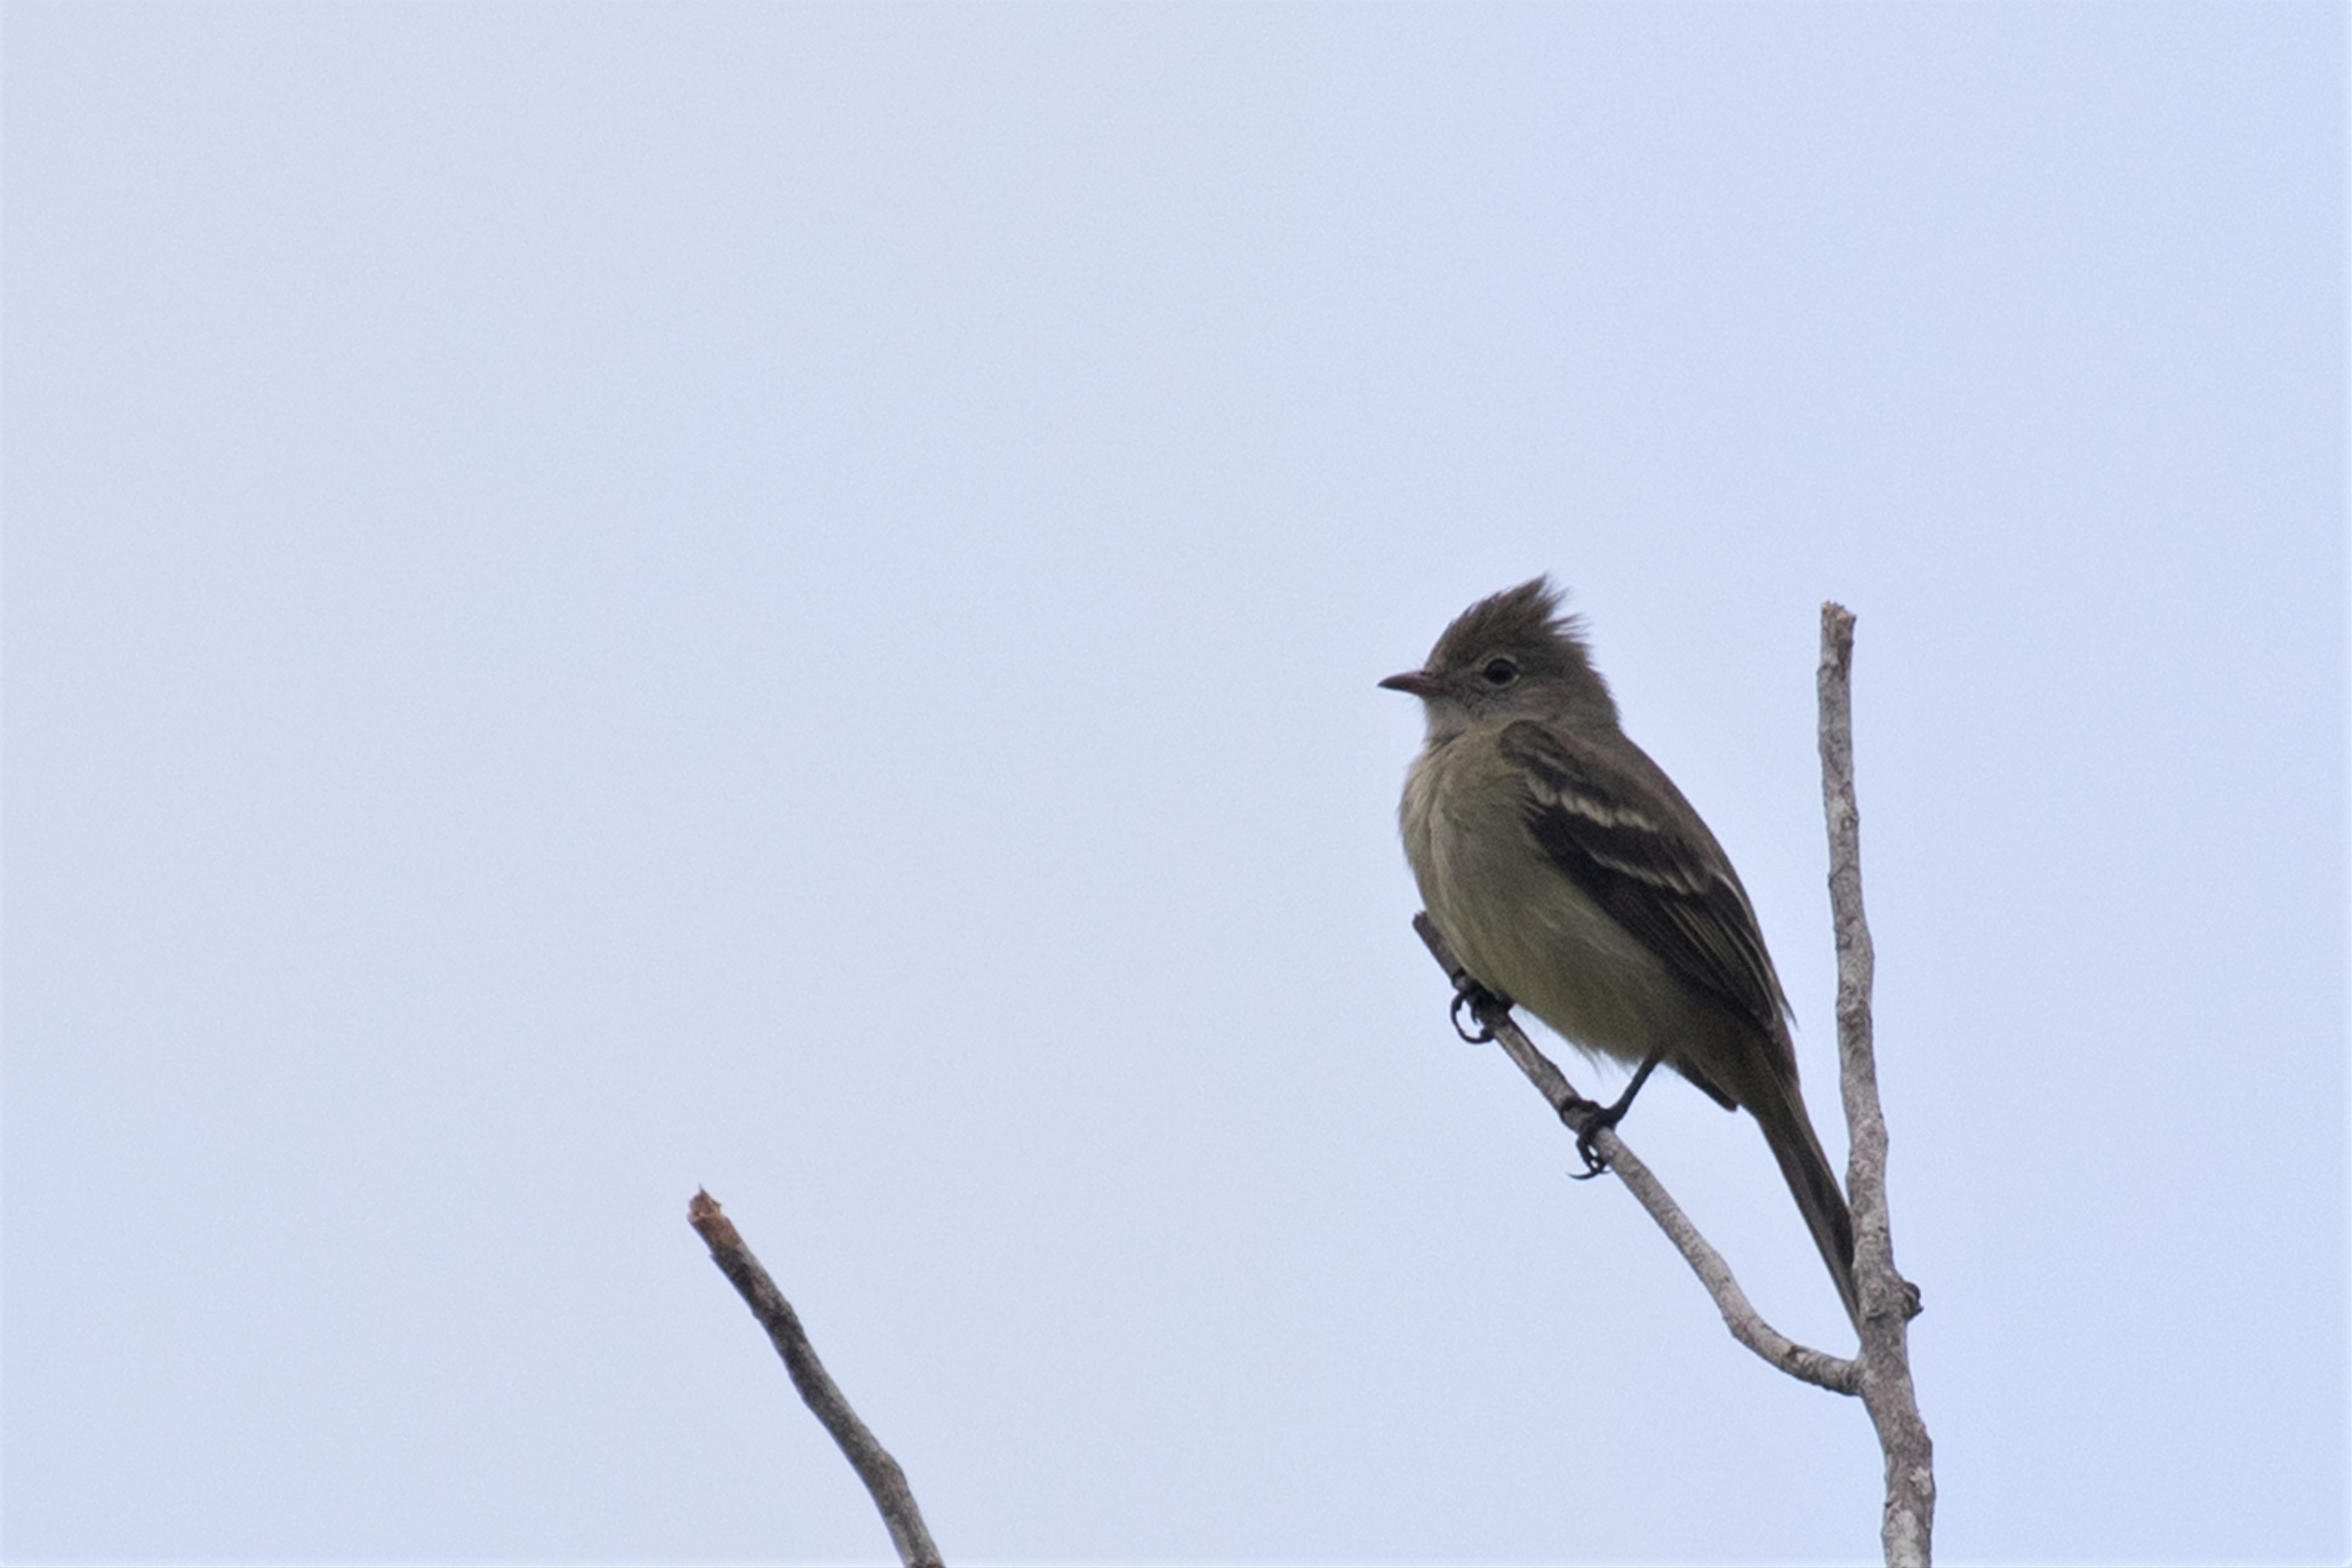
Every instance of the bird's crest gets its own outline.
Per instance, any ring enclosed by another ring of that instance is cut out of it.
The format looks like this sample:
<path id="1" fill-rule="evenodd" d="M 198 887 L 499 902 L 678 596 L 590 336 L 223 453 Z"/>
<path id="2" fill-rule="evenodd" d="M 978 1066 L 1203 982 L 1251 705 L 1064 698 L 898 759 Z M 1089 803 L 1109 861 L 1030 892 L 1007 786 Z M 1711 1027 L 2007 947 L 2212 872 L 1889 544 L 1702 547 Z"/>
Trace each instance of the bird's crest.
<path id="1" fill-rule="evenodd" d="M 1498 593 L 1468 606 L 1443 633 L 1430 657 L 1428 668 L 1436 670 L 1479 661 L 1500 650 L 1519 658 L 1527 673 L 1559 676 L 1580 670 L 1598 683 L 1601 678 L 1591 665 L 1583 618 L 1562 610 L 1563 594 L 1542 575 Z"/>

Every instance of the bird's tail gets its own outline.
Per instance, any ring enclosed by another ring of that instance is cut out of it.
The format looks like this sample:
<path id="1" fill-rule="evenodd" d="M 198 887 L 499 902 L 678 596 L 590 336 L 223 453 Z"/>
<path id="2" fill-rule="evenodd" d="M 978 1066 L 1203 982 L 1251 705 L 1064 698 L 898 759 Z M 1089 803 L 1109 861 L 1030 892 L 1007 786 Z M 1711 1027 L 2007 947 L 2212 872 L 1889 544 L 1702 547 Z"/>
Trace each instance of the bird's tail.
<path id="1" fill-rule="evenodd" d="M 1854 1239 L 1849 1205 L 1815 1132 L 1794 1080 L 1773 1073 L 1741 1100 L 1761 1126 L 1768 1143 L 1804 1218 L 1856 1331 L 1860 1332 L 1861 1312 L 1853 1268 Z"/>

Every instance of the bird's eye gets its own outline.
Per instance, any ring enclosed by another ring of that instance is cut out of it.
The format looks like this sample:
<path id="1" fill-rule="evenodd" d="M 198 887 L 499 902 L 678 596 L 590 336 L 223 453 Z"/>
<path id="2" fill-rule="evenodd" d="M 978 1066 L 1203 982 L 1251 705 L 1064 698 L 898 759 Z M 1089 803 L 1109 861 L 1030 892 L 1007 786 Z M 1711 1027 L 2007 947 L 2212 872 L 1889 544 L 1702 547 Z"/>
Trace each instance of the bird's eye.
<path id="1" fill-rule="evenodd" d="M 1498 689 L 1509 686 L 1517 679 L 1518 671 L 1516 665 L 1508 658 L 1497 658 L 1489 661 L 1481 671 L 1484 679 L 1489 686 Z"/>

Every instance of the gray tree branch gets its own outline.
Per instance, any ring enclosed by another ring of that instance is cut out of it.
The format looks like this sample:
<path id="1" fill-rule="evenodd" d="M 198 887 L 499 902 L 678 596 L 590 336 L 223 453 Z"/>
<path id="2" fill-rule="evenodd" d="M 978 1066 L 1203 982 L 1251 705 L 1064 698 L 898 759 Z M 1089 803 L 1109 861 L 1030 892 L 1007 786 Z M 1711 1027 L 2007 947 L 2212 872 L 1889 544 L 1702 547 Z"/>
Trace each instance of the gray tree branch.
<path id="1" fill-rule="evenodd" d="M 1836 1007 L 1843 1105 L 1851 1133 L 1847 1184 L 1856 1238 L 1855 1275 L 1863 1309 L 1860 1391 L 1882 1445 L 1885 1466 L 1882 1545 L 1889 1568 L 1926 1568 L 1931 1560 L 1935 1493 L 1931 1441 L 1917 1407 L 1907 1352 L 1907 1322 L 1918 1311 L 1918 1293 L 1898 1274 L 1894 1260 L 1885 1182 L 1887 1133 L 1877 1089 L 1871 1005 L 1875 956 L 1864 911 L 1853 757 L 1851 677 L 1854 617 L 1842 606 L 1829 602 L 1822 609 L 1822 654 L 1818 678 L 1820 749 L 1831 864 L 1830 883 L 1839 974 Z"/>
<path id="2" fill-rule="evenodd" d="M 872 1497 L 905 1568 L 942 1568 L 940 1553 L 929 1536 L 902 1470 L 855 1412 L 822 1364 L 794 1311 L 719 1205 L 707 1192 L 698 1191 L 689 1205 L 689 1222 L 708 1245 L 714 1261 L 741 1295 L 776 1348 L 803 1398 L 837 1444 Z"/>

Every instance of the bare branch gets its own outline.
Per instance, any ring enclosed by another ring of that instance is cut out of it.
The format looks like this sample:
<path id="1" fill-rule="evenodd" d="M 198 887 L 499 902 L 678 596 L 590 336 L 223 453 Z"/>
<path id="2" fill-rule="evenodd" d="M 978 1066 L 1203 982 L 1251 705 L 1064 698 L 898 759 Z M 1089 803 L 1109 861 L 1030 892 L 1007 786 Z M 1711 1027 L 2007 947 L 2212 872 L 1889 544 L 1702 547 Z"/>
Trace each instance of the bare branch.
<path id="1" fill-rule="evenodd" d="M 940 1554 L 929 1534 L 902 1471 L 851 1407 L 820 1362 L 795 1313 L 716 1200 L 699 1190 L 689 1205 L 689 1222 L 708 1244 L 715 1263 L 736 1287 L 775 1346 L 803 1400 L 836 1442 L 873 1499 L 905 1568 L 942 1568 Z"/>
<path id="2" fill-rule="evenodd" d="M 1749 1302 L 1728 1267 L 1650 1171 L 1610 1129 L 1602 1128 L 1590 1141 L 1683 1256 L 1714 1300 L 1730 1332 L 1741 1344 L 1788 1375 L 1837 1393 L 1853 1394 L 1861 1388 L 1862 1365 L 1794 1342 L 1767 1323 Z M 1532 1044 L 1504 1005 L 1481 990 L 1473 1008 L 1479 1021 L 1571 1130 L 1582 1136 L 1597 1108 L 1571 1087 L 1559 1068 Z M 1416 914 L 1412 925 L 1458 992 L 1475 985 L 1427 913 Z"/>
<path id="3" fill-rule="evenodd" d="M 1919 1414 L 1907 1358 L 1907 1326 L 1918 1309 L 1918 1294 L 1895 1268 L 1885 1183 L 1887 1133 L 1877 1089 L 1871 1011 L 1874 955 L 1863 906 L 1851 720 L 1851 668 L 1854 618 L 1844 607 L 1827 602 L 1822 609 L 1822 654 L 1818 679 L 1822 786 L 1831 858 L 1830 884 L 1839 974 L 1836 1007 L 1843 1104 L 1852 1136 L 1847 1184 L 1855 1233 L 1855 1275 L 1862 1303 L 1861 1392 L 1885 1456 L 1885 1497 L 1881 1542 L 1889 1568 L 1924 1568 L 1930 1562 L 1935 1495 L 1931 1441 Z"/>

